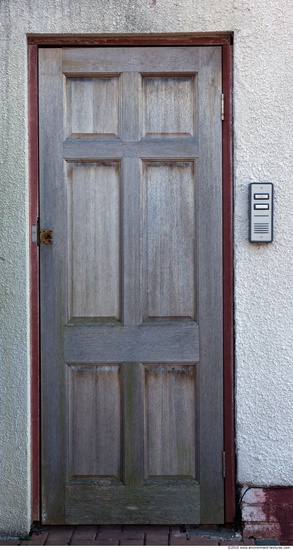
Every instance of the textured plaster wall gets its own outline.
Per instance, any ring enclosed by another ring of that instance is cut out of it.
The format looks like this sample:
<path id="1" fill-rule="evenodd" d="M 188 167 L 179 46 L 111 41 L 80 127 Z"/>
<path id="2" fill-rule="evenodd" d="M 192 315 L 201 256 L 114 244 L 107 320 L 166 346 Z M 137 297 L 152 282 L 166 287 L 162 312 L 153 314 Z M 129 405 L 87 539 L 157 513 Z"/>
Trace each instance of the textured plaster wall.
<path id="1" fill-rule="evenodd" d="M 1 65 L 0 190 L 0 386 L 1 411 L 0 420 L 0 532 L 25 532 L 30 524 L 29 313 L 28 251 L 30 232 L 28 224 L 27 60 L 26 33 L 169 33 L 234 31 L 235 176 L 236 375 L 238 481 L 245 484 L 293 484 L 292 458 L 293 452 L 292 426 L 293 406 L 291 395 L 293 376 L 293 333 L 292 312 L 293 280 L 291 267 L 293 254 L 293 139 L 293 69 L 293 13 L 292 0 L 156 0 L 25 0 L 0 0 L 0 61 Z M 247 190 L 249 182 L 262 180 L 275 182 L 275 240 L 273 244 L 258 246 L 247 243 Z"/>

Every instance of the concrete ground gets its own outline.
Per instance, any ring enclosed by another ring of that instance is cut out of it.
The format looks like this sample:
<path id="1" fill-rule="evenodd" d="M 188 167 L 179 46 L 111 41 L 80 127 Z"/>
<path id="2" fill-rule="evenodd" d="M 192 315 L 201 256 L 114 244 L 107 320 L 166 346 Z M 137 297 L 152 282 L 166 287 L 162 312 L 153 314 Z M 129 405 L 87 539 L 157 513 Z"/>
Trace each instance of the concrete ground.
<path id="1" fill-rule="evenodd" d="M 0 545 L 23 545 L 27 546 L 34 545 L 58 545 L 93 546 L 105 545 L 106 546 L 138 546 L 142 545 L 159 546 L 230 546 L 252 546 L 258 543 L 253 539 L 244 540 L 240 534 L 228 529 L 221 529 L 209 530 L 201 528 L 191 527 L 168 526 L 154 525 L 132 525 L 72 526 L 52 526 L 48 527 L 37 525 L 33 529 L 29 536 L 24 539 L 20 539 L 0 540 Z"/>

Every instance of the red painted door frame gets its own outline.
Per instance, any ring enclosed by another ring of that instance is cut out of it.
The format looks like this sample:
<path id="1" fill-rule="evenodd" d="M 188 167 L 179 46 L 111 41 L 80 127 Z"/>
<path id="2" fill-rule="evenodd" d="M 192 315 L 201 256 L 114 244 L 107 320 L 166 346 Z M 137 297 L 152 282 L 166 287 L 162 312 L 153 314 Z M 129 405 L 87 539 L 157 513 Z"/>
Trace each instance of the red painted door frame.
<path id="1" fill-rule="evenodd" d="M 140 35 L 112 36 L 108 35 L 96 36 L 33 35 L 28 37 L 28 81 L 29 103 L 29 158 L 30 180 L 30 230 L 37 224 L 39 208 L 38 181 L 38 47 L 119 45 L 124 46 L 155 45 L 178 45 L 199 46 L 218 45 L 222 47 L 222 67 L 225 116 L 223 123 L 223 317 L 224 341 L 224 437 L 226 460 L 225 495 L 225 524 L 234 523 L 236 508 L 236 495 L 234 423 L 234 342 L 233 321 L 234 317 L 233 302 L 233 196 L 232 133 L 232 37 L 230 33 L 195 35 L 190 34 L 174 35 Z M 40 405 L 39 314 L 39 257 L 37 244 L 30 239 L 30 295 L 31 317 L 31 423 L 32 445 L 32 520 L 40 521 Z"/>

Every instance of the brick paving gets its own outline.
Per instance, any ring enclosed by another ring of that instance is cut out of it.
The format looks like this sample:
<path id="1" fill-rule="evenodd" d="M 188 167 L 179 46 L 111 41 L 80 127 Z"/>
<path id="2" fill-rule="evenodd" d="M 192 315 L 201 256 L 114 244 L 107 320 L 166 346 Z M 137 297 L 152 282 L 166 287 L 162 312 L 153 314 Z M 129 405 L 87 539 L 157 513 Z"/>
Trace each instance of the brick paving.
<path id="1" fill-rule="evenodd" d="M 252 546 L 256 543 L 253 538 L 243 540 L 241 534 L 222 528 L 211 530 L 204 529 L 191 526 L 184 528 L 178 526 L 146 525 L 134 525 L 70 526 L 52 526 L 48 527 L 36 525 L 28 536 L 22 539 L 4 540 L 0 540 L 0 545 L 39 546 L 45 545 L 50 546 L 70 545 L 76 546 L 168 546 Z"/>

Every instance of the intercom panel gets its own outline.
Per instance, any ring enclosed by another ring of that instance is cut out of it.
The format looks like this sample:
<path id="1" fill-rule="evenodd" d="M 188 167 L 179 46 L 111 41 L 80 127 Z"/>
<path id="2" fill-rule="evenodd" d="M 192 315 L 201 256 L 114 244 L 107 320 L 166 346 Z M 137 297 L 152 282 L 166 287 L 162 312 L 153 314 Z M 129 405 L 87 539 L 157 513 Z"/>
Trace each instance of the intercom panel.
<path id="1" fill-rule="evenodd" d="M 254 242 L 263 243 L 272 242 L 273 238 L 273 183 L 250 183 L 249 204 L 249 241 Z"/>

